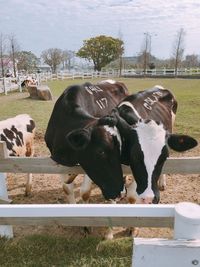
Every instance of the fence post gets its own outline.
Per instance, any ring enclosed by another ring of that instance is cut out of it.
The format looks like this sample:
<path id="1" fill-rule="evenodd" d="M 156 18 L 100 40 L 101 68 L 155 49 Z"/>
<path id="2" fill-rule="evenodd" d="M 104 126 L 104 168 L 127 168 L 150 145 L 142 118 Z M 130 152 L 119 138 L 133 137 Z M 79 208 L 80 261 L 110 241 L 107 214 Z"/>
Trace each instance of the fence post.
<path id="1" fill-rule="evenodd" d="M 6 79 L 7 78 L 3 77 L 3 89 L 6 96 L 7 94 L 6 81 Z"/>
<path id="2" fill-rule="evenodd" d="M 141 238 L 134 238 L 134 247 L 132 267 L 161 267 L 170 267 L 174 266 L 179 267 L 192 267 L 200 264 L 200 206 L 196 204 L 192 203 L 183 202 L 176 205 L 174 211 L 174 218 L 175 222 L 174 229 L 174 240 L 166 239 L 155 238 L 151 239 Z"/>
<path id="3" fill-rule="evenodd" d="M 200 239 L 200 207 L 198 204 L 192 203 L 188 203 L 184 202 L 176 205 L 175 210 L 175 217 L 174 234 L 174 238 L 177 239 L 189 239 L 187 240 L 196 239 Z"/>
<path id="4" fill-rule="evenodd" d="M 8 199 L 7 189 L 6 182 L 6 174 L 2 173 L 0 173 L 0 203 L 6 203 L 11 202 Z M 9 225 L 0 225 L 0 236 L 4 237 L 13 238 L 13 227 Z"/>
<path id="5" fill-rule="evenodd" d="M 8 195 L 6 181 L 6 174 L 0 172 L 0 204 L 10 203 L 12 201 L 8 199 Z M 0 236 L 3 236 L 11 238 L 13 237 L 13 230 L 12 226 L 6 225 L 0 225 Z M 6 146 L 5 142 L 0 142 L 0 159 L 2 159 L 8 157 L 7 149 Z"/>

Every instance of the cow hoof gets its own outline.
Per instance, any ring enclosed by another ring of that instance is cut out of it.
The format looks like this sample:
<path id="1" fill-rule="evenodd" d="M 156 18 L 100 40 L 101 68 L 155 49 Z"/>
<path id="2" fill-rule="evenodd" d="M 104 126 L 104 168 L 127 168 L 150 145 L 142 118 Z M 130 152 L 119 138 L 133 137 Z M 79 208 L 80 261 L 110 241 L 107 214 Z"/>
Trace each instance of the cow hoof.
<path id="1" fill-rule="evenodd" d="M 111 232 L 107 233 L 106 232 L 105 239 L 106 240 L 113 240 L 113 236 L 114 238 L 113 233 L 109 233 Z"/>
<path id="2" fill-rule="evenodd" d="M 139 228 L 137 227 L 132 227 L 127 229 L 128 235 L 128 236 L 133 237 L 133 238 L 138 236 L 139 234 Z"/>
<path id="3" fill-rule="evenodd" d="M 25 193 L 25 197 L 26 197 L 30 196 L 31 192 L 31 191 L 28 190 L 28 192 L 26 189 Z"/>
<path id="4" fill-rule="evenodd" d="M 159 190 L 161 191 L 165 191 L 166 189 L 166 185 L 159 185 Z"/>
<path id="5" fill-rule="evenodd" d="M 84 237 L 85 237 L 91 234 L 92 232 L 92 228 L 90 227 L 82 227 L 81 230 L 82 234 L 83 232 Z"/>

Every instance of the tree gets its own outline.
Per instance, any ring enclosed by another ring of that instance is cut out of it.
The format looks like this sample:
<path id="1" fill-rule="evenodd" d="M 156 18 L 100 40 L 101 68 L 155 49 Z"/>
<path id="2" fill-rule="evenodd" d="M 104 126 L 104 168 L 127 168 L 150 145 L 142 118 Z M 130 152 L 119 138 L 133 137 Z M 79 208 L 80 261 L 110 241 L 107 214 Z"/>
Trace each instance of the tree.
<path id="1" fill-rule="evenodd" d="M 21 51 L 17 53 L 17 57 L 18 63 L 17 62 L 18 70 L 25 70 L 25 71 L 30 73 L 34 71 L 37 67 L 38 62 L 38 58 L 30 51 Z"/>
<path id="2" fill-rule="evenodd" d="M 195 54 L 191 54 L 193 55 L 186 55 L 184 62 L 183 62 L 185 67 L 190 68 L 195 67 L 199 67 L 200 65 L 200 63 L 199 56 Z"/>
<path id="3" fill-rule="evenodd" d="M 17 61 L 16 59 L 18 51 L 19 51 L 19 46 L 14 35 L 12 35 L 9 37 L 10 43 L 10 55 L 13 66 L 14 77 L 18 76 L 17 75 L 17 68 L 16 70 Z"/>
<path id="4" fill-rule="evenodd" d="M 50 66 L 53 73 L 55 73 L 57 69 L 58 66 L 62 63 L 63 51 L 61 49 L 55 48 L 49 48 L 51 49 L 44 50 L 41 55 L 41 56 L 43 59 L 44 63 L 45 63 Z"/>
<path id="5" fill-rule="evenodd" d="M 181 28 L 177 33 L 173 47 L 172 57 L 174 61 L 175 75 L 176 77 L 177 75 L 177 71 L 179 66 L 182 61 L 184 52 L 184 40 L 185 32 L 183 28 Z"/>
<path id="6" fill-rule="evenodd" d="M 63 53 L 62 57 L 62 61 L 63 69 L 67 69 L 70 70 L 72 66 L 72 62 L 75 56 L 75 52 L 70 50 L 64 50 Z"/>
<path id="7" fill-rule="evenodd" d="M 124 48 L 123 46 L 124 44 L 122 40 L 108 36 L 101 35 L 96 37 L 95 37 L 84 41 L 83 47 L 78 51 L 76 55 L 82 58 L 84 58 L 88 60 L 93 62 L 95 71 L 99 71 L 108 64 L 112 61 L 118 58 L 123 54 Z"/>
<path id="8" fill-rule="evenodd" d="M 6 47 L 6 44 L 4 35 L 1 33 L 0 36 L 0 58 L 1 74 L 3 78 L 5 76 L 5 72 L 4 59 Z"/>

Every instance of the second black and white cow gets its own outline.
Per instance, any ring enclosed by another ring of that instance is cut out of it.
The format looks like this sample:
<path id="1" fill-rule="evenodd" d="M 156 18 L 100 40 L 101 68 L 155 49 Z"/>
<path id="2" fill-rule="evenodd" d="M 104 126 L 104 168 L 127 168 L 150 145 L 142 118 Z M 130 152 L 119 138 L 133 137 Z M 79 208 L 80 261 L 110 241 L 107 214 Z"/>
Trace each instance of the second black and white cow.
<path id="1" fill-rule="evenodd" d="M 66 89 L 58 99 L 55 105 L 49 121 L 45 135 L 45 139 L 47 146 L 50 150 L 52 159 L 61 164 L 67 166 L 73 166 L 80 164 L 92 181 L 99 186 L 103 194 L 106 199 L 114 199 L 120 196 L 124 189 L 124 182 L 120 158 L 121 142 L 120 135 L 116 127 L 110 127 L 107 123 L 99 125 L 99 118 L 108 114 L 124 97 L 128 95 L 128 91 L 126 87 L 123 83 L 108 80 L 96 84 L 86 83 L 82 85 L 73 85 Z M 65 178 L 63 187 L 66 193 L 69 195 L 72 189 L 67 183 L 71 183 L 74 177 L 70 177 Z M 76 202 L 72 196 L 69 200 L 70 203 Z M 87 183 L 85 179 L 83 186 Z"/>
<path id="2" fill-rule="evenodd" d="M 110 121 L 110 125 L 116 125 L 120 132 L 121 137 L 123 141 L 122 148 L 121 162 L 127 165 L 130 165 L 135 181 L 131 185 L 127 193 L 129 200 L 132 198 L 132 203 L 136 200 L 140 203 L 159 203 L 160 195 L 158 187 L 158 180 L 165 162 L 169 154 L 169 148 L 179 152 L 185 151 L 194 147 L 197 145 L 197 141 L 188 135 L 172 134 L 172 128 L 177 108 L 177 102 L 172 93 L 168 90 L 160 86 L 155 86 L 154 88 L 136 93 L 125 98 L 117 107 L 113 112 L 113 117 L 106 117 L 100 120 L 104 123 Z"/>
<path id="3" fill-rule="evenodd" d="M 27 114 L 20 114 L 20 115 L 0 121 L 0 141 L 4 141 L 6 144 L 7 149 L 8 153 L 9 156 L 22 157 L 29 157 L 33 156 L 34 152 L 34 145 L 35 127 L 35 123 L 33 119 Z M 29 173 L 28 176 L 26 186 L 26 195 L 30 194 L 32 183 L 32 174 Z"/>

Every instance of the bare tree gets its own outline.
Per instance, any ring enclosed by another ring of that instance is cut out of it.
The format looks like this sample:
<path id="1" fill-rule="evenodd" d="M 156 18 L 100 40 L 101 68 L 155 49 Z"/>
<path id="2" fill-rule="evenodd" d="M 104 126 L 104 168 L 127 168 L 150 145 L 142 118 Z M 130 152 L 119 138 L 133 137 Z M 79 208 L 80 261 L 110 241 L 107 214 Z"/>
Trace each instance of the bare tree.
<path id="1" fill-rule="evenodd" d="M 184 62 L 183 62 L 185 67 L 189 68 L 198 67 L 200 66 L 200 60 L 199 56 L 195 54 L 190 54 L 192 55 L 186 55 L 185 58 Z"/>
<path id="2" fill-rule="evenodd" d="M 151 35 L 147 32 L 144 33 L 144 38 L 141 52 L 138 58 L 138 62 L 143 64 L 142 65 L 144 74 L 145 76 L 147 68 L 147 67 L 149 64 L 150 55 L 151 47 Z"/>
<path id="3" fill-rule="evenodd" d="M 45 63 L 50 66 L 53 73 L 55 73 L 57 69 L 57 68 L 62 62 L 63 55 L 63 51 L 61 49 L 55 48 L 49 48 L 51 49 L 44 50 L 41 55 L 42 59 L 43 57 L 44 63 Z"/>
<path id="4" fill-rule="evenodd" d="M 181 62 L 182 62 L 184 51 L 184 40 L 185 32 L 183 28 L 180 28 L 180 30 L 178 30 L 173 47 L 172 57 L 174 61 L 175 75 L 176 77 L 177 75 L 178 68 Z"/>
<path id="5" fill-rule="evenodd" d="M 17 75 L 17 54 L 19 51 L 19 46 L 16 39 L 14 35 L 12 35 L 9 37 L 10 43 L 10 56 L 12 61 L 13 67 L 13 72 L 15 78 Z"/>
<path id="6" fill-rule="evenodd" d="M 5 72 L 4 59 L 6 48 L 6 41 L 5 37 L 1 32 L 0 37 L 0 58 L 1 70 L 1 74 L 3 78 L 5 76 Z"/>
<path id="7" fill-rule="evenodd" d="M 70 70 L 72 65 L 72 62 L 75 56 L 75 52 L 70 50 L 65 50 L 61 53 L 63 53 L 62 56 L 62 61 L 63 69 L 67 69 Z"/>
<path id="8" fill-rule="evenodd" d="M 121 48 L 123 47 L 119 47 L 119 74 L 120 78 L 122 74 L 123 61 L 123 57 L 124 49 Z M 122 43 L 124 43 L 123 39 L 123 35 L 121 31 L 119 30 L 118 36 L 119 40 L 121 40 Z"/>

